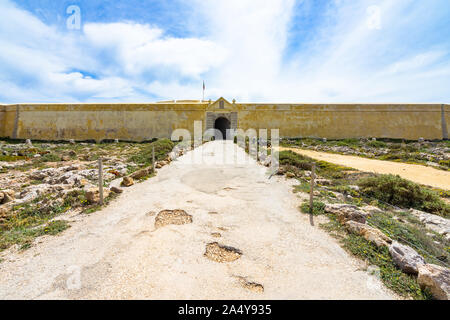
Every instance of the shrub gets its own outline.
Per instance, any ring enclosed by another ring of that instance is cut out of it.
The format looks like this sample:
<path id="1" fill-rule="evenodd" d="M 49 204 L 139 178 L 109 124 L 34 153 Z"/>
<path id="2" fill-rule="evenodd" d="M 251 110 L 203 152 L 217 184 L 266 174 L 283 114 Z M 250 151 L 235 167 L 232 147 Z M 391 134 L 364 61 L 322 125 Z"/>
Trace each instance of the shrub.
<path id="1" fill-rule="evenodd" d="M 39 160 L 42 162 L 57 162 L 61 160 L 61 159 L 58 155 L 51 153 L 50 153 L 43 155 Z"/>
<path id="2" fill-rule="evenodd" d="M 166 158 L 169 153 L 171 152 L 175 145 L 171 140 L 167 139 L 162 139 L 151 143 L 146 147 L 142 149 L 139 153 L 137 153 L 130 157 L 129 161 L 142 165 L 150 165 L 152 161 L 153 146 L 155 151 L 155 157 L 156 161 L 162 160 Z"/>
<path id="3" fill-rule="evenodd" d="M 358 184 L 361 189 L 361 192 L 366 196 L 375 198 L 393 205 L 405 208 L 413 208 L 425 211 L 447 217 L 450 215 L 450 207 L 444 203 L 436 193 L 429 189 L 395 175 L 378 175 L 380 176 L 366 178 L 358 181 Z"/>
<path id="4" fill-rule="evenodd" d="M 384 148 L 388 145 L 384 142 L 382 141 L 369 141 L 368 143 L 367 141 L 367 146 L 377 148 Z"/>
<path id="5" fill-rule="evenodd" d="M 282 165 L 289 165 L 294 166 L 303 170 L 311 170 L 311 164 L 312 160 L 309 158 L 293 152 L 291 151 L 281 151 L 279 154 L 279 164 Z"/>
<path id="6" fill-rule="evenodd" d="M 439 165 L 446 167 L 450 169 L 450 160 L 441 160 L 440 162 L 439 160 Z"/>
<path id="7" fill-rule="evenodd" d="M 317 201 L 313 201 L 313 207 L 312 214 L 315 215 L 320 215 L 325 213 L 324 208 L 325 210 L 325 205 L 323 202 Z M 304 213 L 311 213 L 310 209 L 309 202 L 304 202 L 301 206 L 301 211 Z"/>

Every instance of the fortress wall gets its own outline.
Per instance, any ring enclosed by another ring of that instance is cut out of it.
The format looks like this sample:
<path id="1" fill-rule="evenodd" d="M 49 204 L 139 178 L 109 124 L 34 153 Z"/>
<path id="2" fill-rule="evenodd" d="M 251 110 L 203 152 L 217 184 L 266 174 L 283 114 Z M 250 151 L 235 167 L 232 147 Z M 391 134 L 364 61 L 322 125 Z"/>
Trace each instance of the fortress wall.
<path id="1" fill-rule="evenodd" d="M 20 105 L 18 114 L 17 125 L 16 129 L 11 125 L 6 128 L 8 136 L 20 139 L 59 140 L 66 140 L 70 139 L 81 140 L 93 139 L 97 140 L 108 139 L 115 139 L 141 141 L 146 139 L 170 137 L 172 131 L 178 128 L 186 128 L 193 132 L 194 120 L 204 120 L 204 106 L 197 104 L 170 105 L 160 104 L 147 105 L 143 104 L 108 104 L 57 105 Z"/>
<path id="2" fill-rule="evenodd" d="M 0 105 L 0 137 L 4 137 L 6 136 L 4 128 L 5 126 L 5 112 L 6 106 L 4 106 Z"/>
<path id="3" fill-rule="evenodd" d="M 16 106 L 6 105 L 2 106 L 0 106 L 0 137 L 4 137 L 13 138 L 13 135 L 12 135 L 15 122 Z"/>
<path id="4" fill-rule="evenodd" d="M 443 135 L 441 123 L 441 104 L 429 105 L 354 105 L 349 104 L 341 105 L 285 105 L 259 104 L 251 106 L 239 105 L 239 127 L 244 129 L 251 128 L 280 128 L 280 137 L 324 137 L 332 139 L 343 138 L 375 137 L 382 138 L 394 138 L 417 139 L 421 137 L 428 139 L 442 139 Z M 449 115 L 450 107 L 445 105 L 447 124 Z"/>
<path id="5" fill-rule="evenodd" d="M 450 106 L 438 104 L 418 105 L 409 104 L 399 105 L 375 104 L 368 105 L 346 104 L 226 104 L 225 110 L 209 109 L 209 103 L 165 103 L 143 104 L 29 104 L 0 106 L 0 136 L 22 139 L 49 140 L 58 140 L 117 139 L 138 141 L 155 138 L 170 138 L 172 131 L 179 128 L 186 128 L 193 134 L 194 121 L 199 120 L 205 125 L 205 112 L 238 112 L 238 127 L 246 130 L 250 128 L 259 129 L 280 128 L 280 137 L 313 137 L 340 138 L 375 137 L 415 139 L 422 137 L 426 139 L 443 139 L 442 118 L 446 118 L 447 132 L 450 125 Z"/>

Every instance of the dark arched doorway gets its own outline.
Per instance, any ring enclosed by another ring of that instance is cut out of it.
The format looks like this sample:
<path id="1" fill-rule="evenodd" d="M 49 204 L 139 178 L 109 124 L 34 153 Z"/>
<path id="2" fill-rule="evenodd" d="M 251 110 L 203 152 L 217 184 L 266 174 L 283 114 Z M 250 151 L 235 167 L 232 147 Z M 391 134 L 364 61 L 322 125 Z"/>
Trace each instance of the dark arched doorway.
<path id="1" fill-rule="evenodd" d="M 230 122 L 227 118 L 223 117 L 220 117 L 215 120 L 214 128 L 218 130 L 222 133 L 222 139 L 225 140 L 226 138 L 226 130 L 229 129 L 230 129 Z"/>

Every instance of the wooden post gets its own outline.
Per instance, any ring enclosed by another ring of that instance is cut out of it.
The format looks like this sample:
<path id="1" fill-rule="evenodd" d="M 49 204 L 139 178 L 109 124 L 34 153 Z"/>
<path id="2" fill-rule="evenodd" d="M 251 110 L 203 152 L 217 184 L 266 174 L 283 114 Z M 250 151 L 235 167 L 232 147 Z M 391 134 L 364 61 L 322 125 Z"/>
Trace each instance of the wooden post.
<path id="1" fill-rule="evenodd" d="M 103 167 L 102 160 L 100 157 L 98 161 L 99 168 L 98 177 L 99 187 L 99 191 L 100 205 L 103 205 L 104 203 L 103 190 Z"/>
<path id="2" fill-rule="evenodd" d="M 155 164 L 156 166 L 155 161 L 155 153 L 154 144 L 152 147 L 152 159 L 153 171 L 155 171 Z"/>
<path id="3" fill-rule="evenodd" d="M 315 175 L 315 168 L 316 164 L 314 163 L 312 163 L 311 171 L 311 175 L 310 194 L 310 212 L 312 215 L 313 211 L 313 201 L 314 193 Z"/>

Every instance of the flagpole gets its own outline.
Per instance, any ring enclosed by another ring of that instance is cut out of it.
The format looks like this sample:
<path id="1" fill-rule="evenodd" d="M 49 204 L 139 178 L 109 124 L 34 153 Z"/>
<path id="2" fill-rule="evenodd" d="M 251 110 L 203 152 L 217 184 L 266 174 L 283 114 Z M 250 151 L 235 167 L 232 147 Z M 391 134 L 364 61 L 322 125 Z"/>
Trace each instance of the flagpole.
<path id="1" fill-rule="evenodd" d="M 205 89 L 205 84 L 203 80 L 203 94 L 202 103 L 204 101 Z"/>

